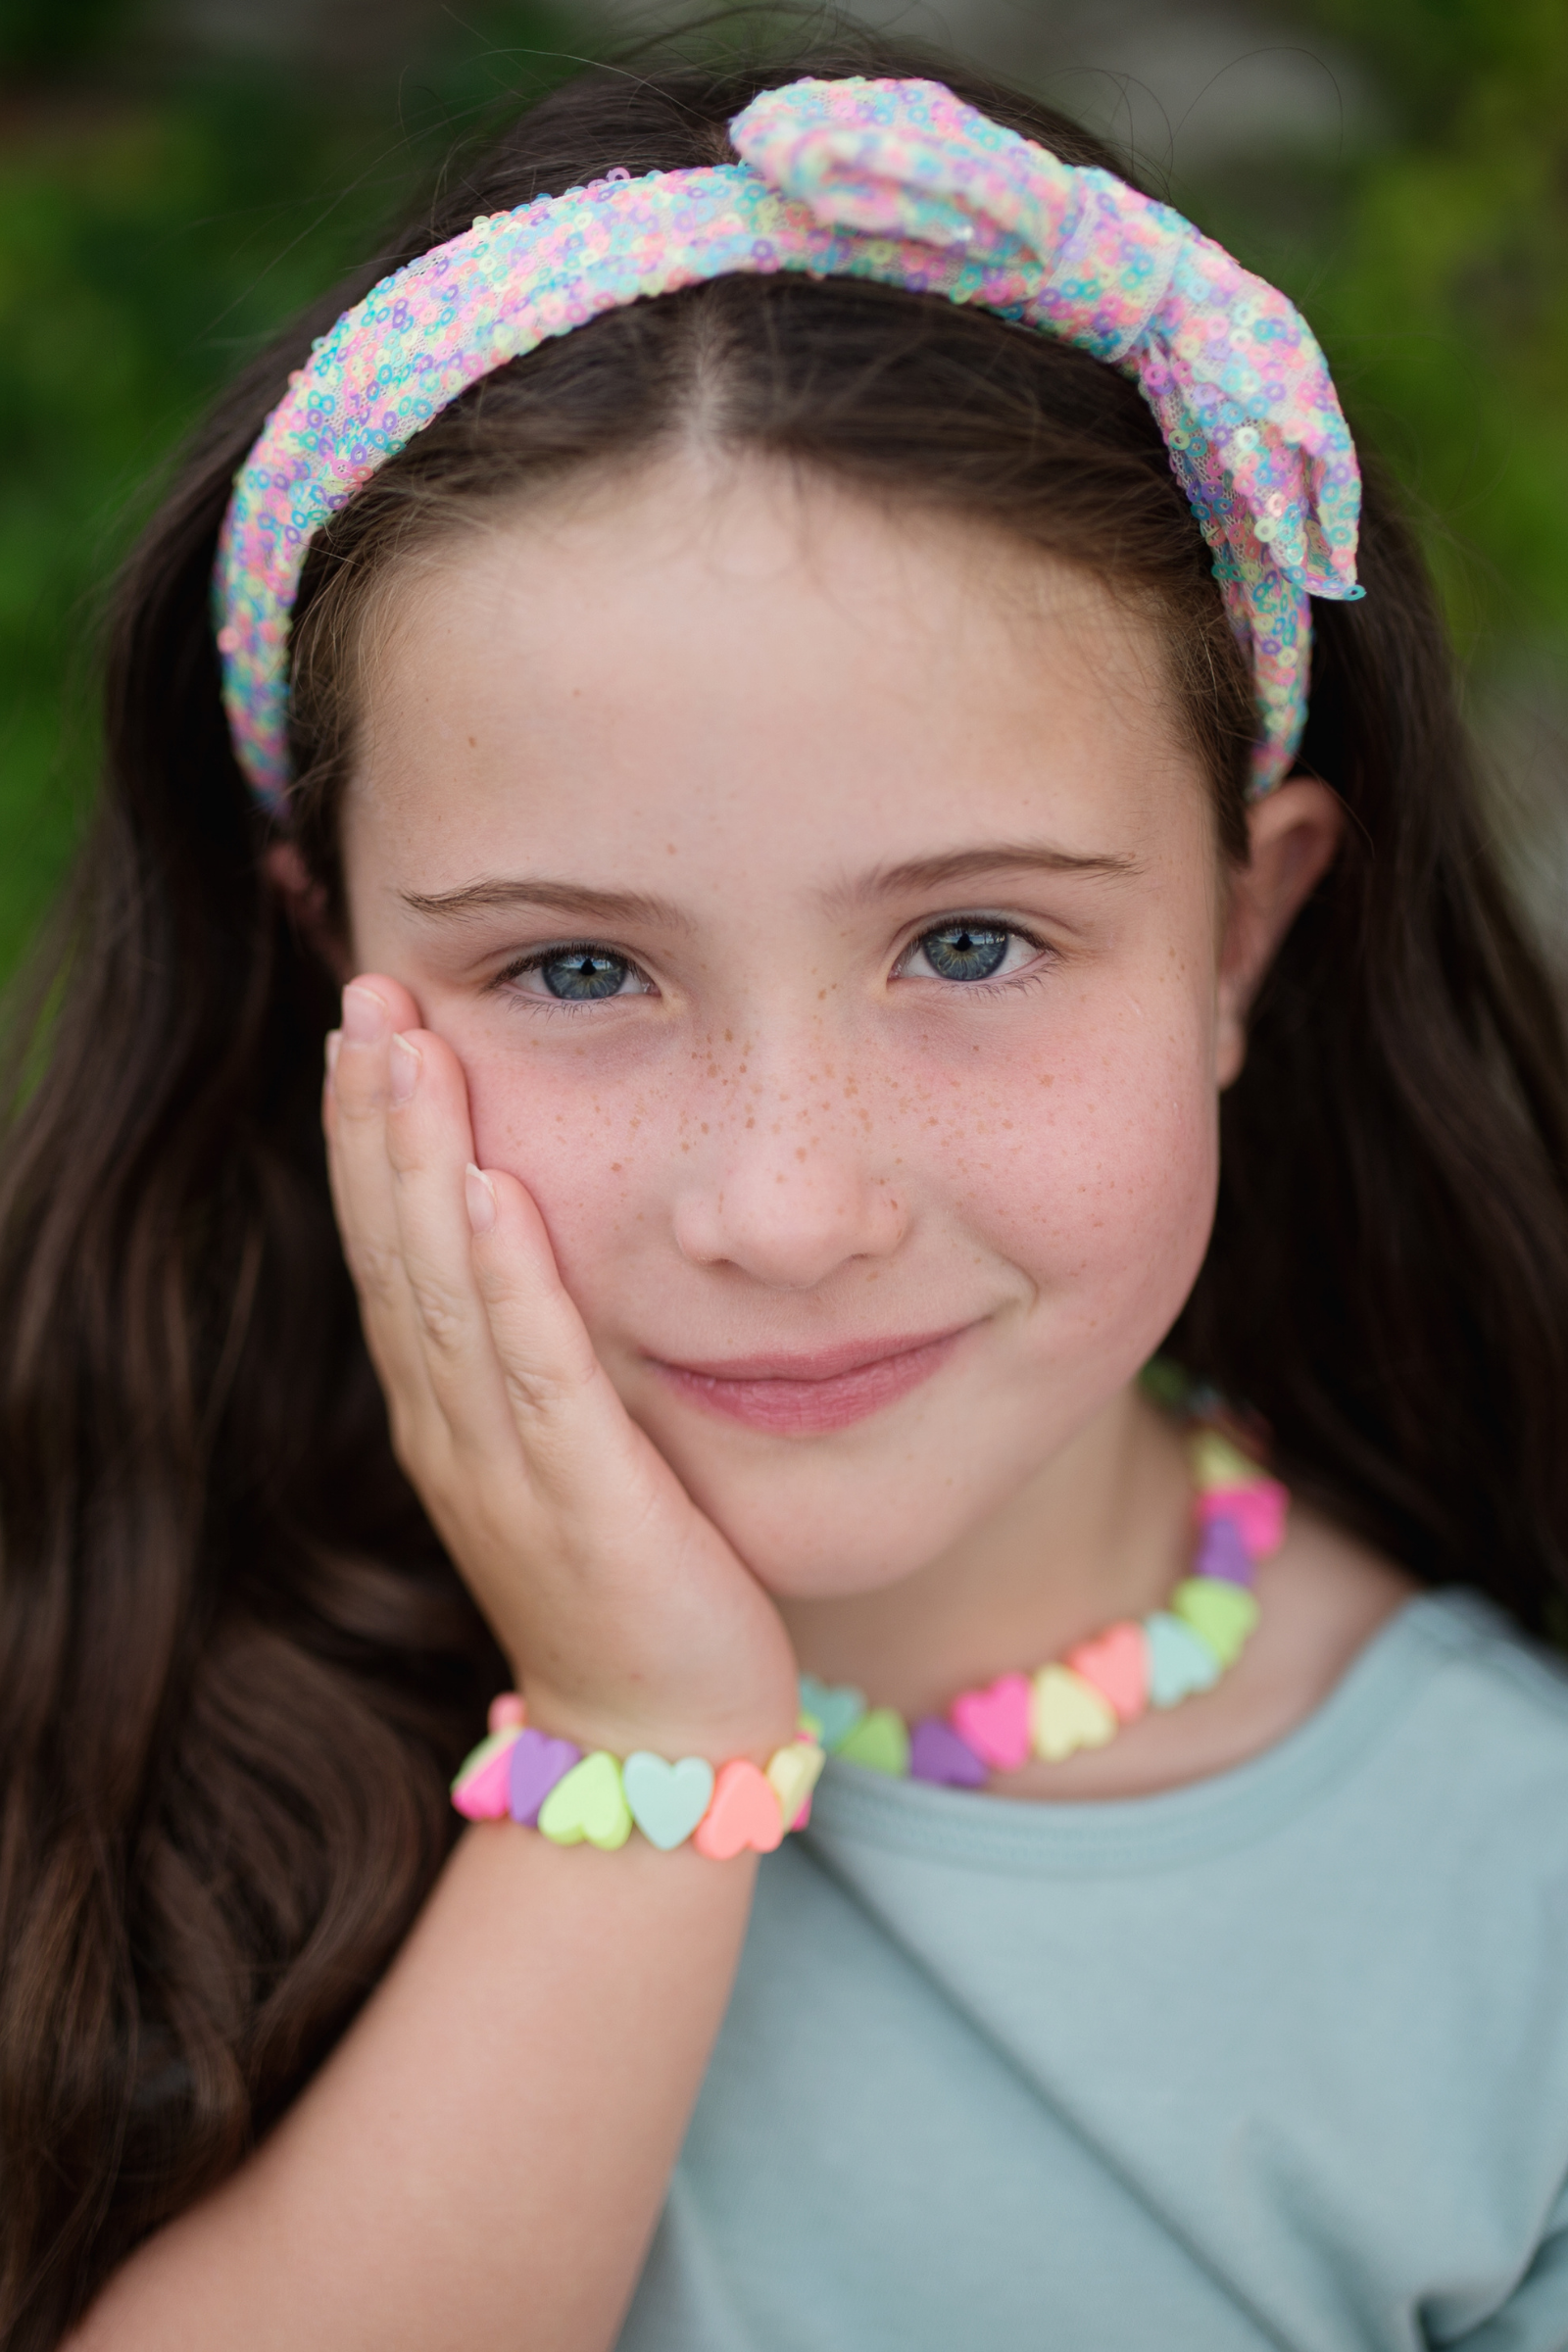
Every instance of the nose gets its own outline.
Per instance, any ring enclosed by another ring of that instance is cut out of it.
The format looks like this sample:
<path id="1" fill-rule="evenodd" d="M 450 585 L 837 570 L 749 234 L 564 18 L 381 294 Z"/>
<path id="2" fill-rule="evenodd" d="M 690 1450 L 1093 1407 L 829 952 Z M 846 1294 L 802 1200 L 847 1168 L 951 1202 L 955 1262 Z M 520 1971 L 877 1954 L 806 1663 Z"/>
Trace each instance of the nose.
<path id="1" fill-rule="evenodd" d="M 730 1266 L 769 1288 L 797 1291 L 818 1288 L 856 1260 L 883 1261 L 897 1251 L 909 1226 L 907 1191 L 891 1156 L 830 1103 L 815 1107 L 816 1089 L 808 1077 L 801 1085 L 759 1089 L 755 1114 L 741 1113 L 712 1139 L 701 1164 L 692 1170 L 675 1200 L 674 1228 L 677 1245 L 688 1261 L 703 1267 Z M 764 1108 L 766 1097 L 774 1097 L 775 1109 Z"/>

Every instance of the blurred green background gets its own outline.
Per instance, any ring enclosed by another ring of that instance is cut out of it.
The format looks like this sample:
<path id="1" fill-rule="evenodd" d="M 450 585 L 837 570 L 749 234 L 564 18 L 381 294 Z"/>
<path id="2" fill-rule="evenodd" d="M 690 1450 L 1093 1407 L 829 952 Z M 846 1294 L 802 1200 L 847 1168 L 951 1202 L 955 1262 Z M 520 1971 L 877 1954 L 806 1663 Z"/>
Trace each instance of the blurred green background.
<path id="1" fill-rule="evenodd" d="M 426 0 L 0 0 L 0 977 L 13 967 L 59 880 L 90 796 L 94 761 L 93 646 L 100 592 L 146 508 L 160 468 L 217 383 L 303 300 L 367 253 L 432 169 L 513 92 L 526 96 L 628 34 L 613 0 L 499 0 L 477 12 Z M 1500 835 L 1549 942 L 1560 952 L 1568 934 L 1568 12 L 1560 0 L 1265 0 L 1236 11 L 1147 0 L 956 0 L 938 21 L 900 7 L 905 29 L 953 37 L 1132 145 L 1153 181 L 1302 304 L 1326 345 L 1353 418 L 1394 464 L 1426 532 L 1494 774 Z"/>

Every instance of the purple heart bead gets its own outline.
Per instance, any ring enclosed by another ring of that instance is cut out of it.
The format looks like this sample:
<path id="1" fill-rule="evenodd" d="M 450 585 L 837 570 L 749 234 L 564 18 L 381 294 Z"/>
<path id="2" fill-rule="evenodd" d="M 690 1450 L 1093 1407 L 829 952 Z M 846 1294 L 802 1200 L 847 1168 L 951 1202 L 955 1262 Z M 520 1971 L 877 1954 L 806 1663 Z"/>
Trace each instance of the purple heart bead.
<path id="1" fill-rule="evenodd" d="M 910 1736 L 909 1777 L 944 1785 L 971 1788 L 981 1788 L 988 1777 L 986 1764 L 946 1721 L 932 1715 L 915 1724 Z"/>
<path id="2" fill-rule="evenodd" d="M 535 1826 L 541 1805 L 554 1788 L 580 1759 L 581 1750 L 568 1740 L 553 1739 L 534 1729 L 524 1729 L 512 1748 L 509 1790 L 509 1808 L 514 1820 L 524 1826 Z"/>
<path id="3" fill-rule="evenodd" d="M 1194 1576 L 1208 1577 L 1250 1587 L 1255 1579 L 1255 1565 L 1249 1552 L 1239 1524 L 1228 1515 L 1218 1515 L 1206 1523 L 1191 1571 Z"/>

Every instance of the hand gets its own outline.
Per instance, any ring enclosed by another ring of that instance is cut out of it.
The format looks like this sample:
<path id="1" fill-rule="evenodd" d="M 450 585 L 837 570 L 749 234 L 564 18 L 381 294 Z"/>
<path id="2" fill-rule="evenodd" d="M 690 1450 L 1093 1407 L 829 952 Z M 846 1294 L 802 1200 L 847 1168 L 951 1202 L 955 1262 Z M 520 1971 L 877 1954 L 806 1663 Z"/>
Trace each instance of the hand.
<path id="1" fill-rule="evenodd" d="M 463 1069 L 443 1040 L 417 1027 L 418 1007 L 397 981 L 368 975 L 345 990 L 343 1029 L 331 1044 L 323 1112 L 334 1204 L 372 1359 L 387 1400 L 395 1452 L 525 1690 L 531 1720 L 585 1746 L 764 1760 L 794 1730 L 796 1664 L 772 1602 L 625 1411 L 560 1279 L 543 1221 L 529 1193 L 510 1174 L 476 1170 Z"/>

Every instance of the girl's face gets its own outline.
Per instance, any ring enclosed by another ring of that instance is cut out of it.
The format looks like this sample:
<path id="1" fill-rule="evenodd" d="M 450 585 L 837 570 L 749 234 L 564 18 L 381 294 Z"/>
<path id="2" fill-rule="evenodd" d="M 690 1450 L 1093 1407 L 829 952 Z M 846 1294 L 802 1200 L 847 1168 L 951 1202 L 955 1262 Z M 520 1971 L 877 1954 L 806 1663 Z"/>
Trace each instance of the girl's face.
<path id="1" fill-rule="evenodd" d="M 870 1590 L 929 1562 L 1045 1479 L 1063 1446 L 1114 1404 L 1178 1312 L 1204 1254 L 1216 1191 L 1216 1095 L 1234 1055 L 1218 971 L 1223 887 L 1205 783 L 1180 729 L 1154 633 L 1089 580 L 967 523 L 899 511 L 760 463 L 714 470 L 690 458 L 499 518 L 403 578 L 371 658 L 344 848 L 355 966 L 401 978 L 466 1069 L 478 1162 L 514 1171 L 539 1201 L 566 1283 L 624 1403 L 763 1583 L 783 1596 Z"/>

